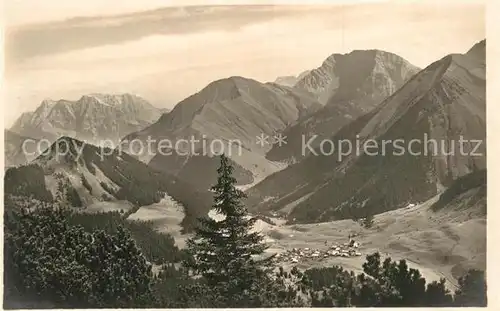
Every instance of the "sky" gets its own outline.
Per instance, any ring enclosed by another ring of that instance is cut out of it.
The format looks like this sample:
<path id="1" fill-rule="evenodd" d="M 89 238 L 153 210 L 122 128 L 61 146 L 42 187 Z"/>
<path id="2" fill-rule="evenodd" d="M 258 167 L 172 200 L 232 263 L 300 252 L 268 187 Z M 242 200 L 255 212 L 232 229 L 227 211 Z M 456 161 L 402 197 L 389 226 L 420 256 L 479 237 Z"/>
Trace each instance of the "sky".
<path id="1" fill-rule="evenodd" d="M 172 107 L 181 100 L 198 91 L 212 81 L 236 75 L 255 79 L 262 82 L 273 81 L 279 76 L 299 74 L 305 70 L 316 68 L 332 53 L 346 53 L 358 49 L 380 49 L 398 54 L 413 64 L 422 68 L 450 53 L 464 53 L 475 43 L 485 38 L 484 5 L 477 1 L 448 3 L 404 1 L 387 3 L 382 2 L 357 4 L 238 6 L 201 6 L 179 7 L 179 0 L 87 0 L 83 1 L 33 0 L 11 0 L 5 2 L 5 71 L 6 89 L 4 103 L 4 123 L 9 127 L 22 112 L 34 110 L 44 98 L 76 100 L 87 93 L 132 93 L 142 96 L 158 107 Z"/>

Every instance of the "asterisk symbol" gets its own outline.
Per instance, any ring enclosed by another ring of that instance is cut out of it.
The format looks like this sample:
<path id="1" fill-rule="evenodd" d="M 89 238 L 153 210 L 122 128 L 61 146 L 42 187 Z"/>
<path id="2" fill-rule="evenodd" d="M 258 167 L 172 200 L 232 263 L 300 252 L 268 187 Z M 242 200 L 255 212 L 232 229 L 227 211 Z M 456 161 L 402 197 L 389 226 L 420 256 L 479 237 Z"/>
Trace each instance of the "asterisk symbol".
<path id="1" fill-rule="evenodd" d="M 280 148 L 283 145 L 287 144 L 286 140 L 287 138 L 287 136 L 285 136 L 280 133 L 275 135 L 274 136 L 274 144 L 278 144 Z"/>
<path id="2" fill-rule="evenodd" d="M 269 136 L 263 133 L 262 133 L 258 136 L 256 136 L 256 143 L 262 147 L 264 147 L 264 145 L 269 144 L 268 138 L 269 140 Z"/>

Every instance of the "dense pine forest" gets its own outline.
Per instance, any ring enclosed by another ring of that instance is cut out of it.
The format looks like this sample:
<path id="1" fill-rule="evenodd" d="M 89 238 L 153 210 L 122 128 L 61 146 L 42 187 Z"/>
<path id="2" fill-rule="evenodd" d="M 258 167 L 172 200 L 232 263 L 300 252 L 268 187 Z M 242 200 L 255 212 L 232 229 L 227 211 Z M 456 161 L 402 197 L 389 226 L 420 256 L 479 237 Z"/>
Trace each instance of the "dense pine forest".
<path id="1" fill-rule="evenodd" d="M 363 273 L 356 274 L 337 266 L 311 269 L 304 271 L 294 268 L 288 271 L 278 266 L 273 256 L 265 255 L 266 246 L 261 235 L 250 230 L 256 219 L 249 218 L 243 202 L 246 195 L 235 187 L 236 181 L 233 177 L 233 168 L 225 156 L 221 156 L 217 183 L 212 189 L 214 197 L 212 208 L 225 217 L 220 222 L 207 217 L 198 220 L 185 249 L 179 250 L 170 235 L 155 231 L 150 223 L 129 221 L 120 212 L 88 214 L 55 205 L 43 187 L 39 177 L 29 178 L 30 184 L 18 186 L 6 193 L 4 219 L 4 308 L 129 308 L 136 307 L 159 308 L 286 307 L 403 307 L 486 306 L 486 279 L 483 271 L 471 270 L 459 279 L 459 288 L 452 293 L 445 286 L 445 280 L 430 282 L 424 279 L 418 270 L 409 268 L 405 260 L 394 261 L 389 258 L 382 260 L 379 253 L 368 255 L 363 266 Z M 16 178 L 15 174 L 37 173 L 39 168 L 31 167 L 26 171 L 8 171 L 5 178 Z M 35 197 L 24 197 L 27 188 L 38 189 Z M 147 176 L 151 183 L 160 182 L 153 176 Z"/>

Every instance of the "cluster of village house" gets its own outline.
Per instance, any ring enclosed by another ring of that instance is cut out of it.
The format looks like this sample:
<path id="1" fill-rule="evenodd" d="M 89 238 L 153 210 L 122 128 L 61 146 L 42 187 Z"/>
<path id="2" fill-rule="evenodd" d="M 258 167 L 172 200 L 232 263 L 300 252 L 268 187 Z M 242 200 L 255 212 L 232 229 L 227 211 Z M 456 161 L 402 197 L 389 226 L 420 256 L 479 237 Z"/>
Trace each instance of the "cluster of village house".
<path id="1" fill-rule="evenodd" d="M 322 249 L 324 250 L 305 248 L 301 249 L 297 248 L 280 253 L 277 254 L 275 258 L 280 261 L 285 262 L 297 263 L 302 260 L 313 259 L 319 260 L 323 258 L 334 257 L 346 257 L 361 256 L 361 253 L 358 251 L 359 247 L 359 243 L 352 240 L 348 243 L 346 243 L 339 245 L 333 245 L 328 249 Z"/>

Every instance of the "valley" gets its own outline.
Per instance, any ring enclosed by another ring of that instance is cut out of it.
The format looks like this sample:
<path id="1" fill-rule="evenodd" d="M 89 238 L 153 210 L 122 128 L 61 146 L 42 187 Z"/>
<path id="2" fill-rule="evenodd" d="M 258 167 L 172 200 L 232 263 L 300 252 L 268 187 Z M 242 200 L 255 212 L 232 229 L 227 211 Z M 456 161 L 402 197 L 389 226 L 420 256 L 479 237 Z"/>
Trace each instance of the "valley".
<path id="1" fill-rule="evenodd" d="M 35 109 L 25 109 L 4 133 L 5 150 L 4 191 L 6 301 L 22 306 L 24 299 L 60 307 L 146 307 L 150 308 L 209 307 L 415 307 L 482 306 L 486 305 L 487 209 L 486 106 L 486 38 L 459 50 L 447 50 L 431 61 L 413 63 L 389 50 L 370 47 L 323 51 L 315 67 L 291 67 L 278 78 L 272 66 L 272 79 L 257 80 L 256 75 L 240 76 L 232 71 L 216 71 L 208 80 L 188 86 L 191 91 L 174 105 L 166 96 L 157 108 L 139 94 L 118 93 L 122 87 L 101 93 L 83 92 L 73 99 L 43 99 Z M 169 65 L 178 78 L 162 77 L 150 88 L 161 88 L 180 77 L 184 69 Z M 256 67 L 268 58 L 257 56 L 250 65 Z M 375 143 L 376 153 L 369 153 L 368 142 Z M 339 150 L 348 142 L 350 151 Z M 157 12 L 147 18 L 152 24 Z M 85 18 L 73 22 L 86 24 Z M 196 10 L 184 14 L 202 14 Z"/>
<path id="2" fill-rule="evenodd" d="M 485 134 L 485 84 L 484 61 L 485 41 L 480 41 L 465 54 L 450 54 L 421 70 L 394 54 L 378 50 L 356 51 L 346 54 L 332 54 L 318 68 L 302 73 L 299 78 L 288 77 L 273 83 L 264 83 L 237 76 L 214 81 L 197 93 L 180 102 L 173 110 L 164 113 L 137 96 L 95 94 L 85 95 L 78 101 L 44 101 L 36 111 L 22 115 L 12 129 L 33 136 L 51 128 L 51 138 L 77 130 L 72 136 L 59 137 L 45 153 L 30 161 L 30 165 L 7 170 L 8 193 L 18 196 L 35 195 L 35 199 L 59 202 L 73 207 L 79 212 L 92 214 L 118 212 L 131 221 L 145 221 L 159 232 L 171 235 L 182 250 L 200 216 L 218 217 L 210 209 L 212 199 L 209 189 L 216 181 L 219 162 L 215 155 L 160 156 L 130 155 L 115 149 L 111 152 L 90 144 L 89 137 L 128 140 L 173 139 L 205 135 L 210 139 L 239 140 L 243 143 L 240 154 L 235 148 L 229 158 L 238 189 L 245 192 L 248 197 L 244 202 L 251 215 L 267 215 L 257 220 L 253 230 L 262 234 L 271 254 L 279 254 L 282 265 L 304 269 L 338 265 L 354 271 L 361 271 L 365 256 L 377 252 L 395 259 L 406 259 L 430 280 L 446 277 L 450 289 L 456 287 L 456 280 L 469 268 L 485 269 L 486 247 L 486 227 L 485 180 L 473 177 L 485 167 L 485 157 L 395 156 L 349 155 L 344 161 L 334 162 L 326 155 L 297 155 L 299 137 L 320 132 L 322 138 L 332 137 L 335 142 L 360 136 L 361 140 L 402 138 L 411 139 L 423 133 L 452 143 L 458 132 L 470 138 L 483 139 Z M 283 132 L 290 141 L 281 148 L 255 146 L 254 136 L 260 133 L 274 134 Z M 352 235 L 360 245 L 356 256 L 334 256 L 326 252 L 348 242 Z M 6 130 L 10 156 L 18 158 L 21 135 Z M 367 229 L 355 220 L 374 215 L 373 225 Z M 97 123 L 120 116 L 110 129 Z M 461 208 L 450 208 L 462 194 L 467 199 Z M 458 190 L 458 194 L 452 191 L 440 200 L 440 195 L 446 188 Z M 80 121 L 78 111 L 93 112 Z M 64 124 L 65 113 L 71 115 L 71 122 Z M 28 160 L 22 158 L 11 162 L 18 165 Z M 63 156 L 57 154 L 60 146 L 67 151 Z M 300 255 L 306 248 L 315 255 Z M 430 209 L 439 199 L 440 209 Z M 356 75 L 350 73 L 354 67 L 360 70 Z M 460 189 L 477 192 L 463 194 Z"/>
<path id="3" fill-rule="evenodd" d="M 434 212 L 430 210 L 431 205 L 436 202 L 438 195 L 421 204 L 375 215 L 373 226 L 369 229 L 363 227 L 358 223 L 351 220 L 344 220 L 319 223 L 286 225 L 283 219 L 270 217 L 275 226 L 259 219 L 254 226 L 254 230 L 263 234 L 268 247 L 267 254 L 281 254 L 294 249 L 303 250 L 307 248 L 311 250 L 327 251 L 334 245 L 342 245 L 349 242 L 349 235 L 358 243 L 361 256 L 343 257 L 301 258 L 295 263 L 278 259 L 278 264 L 290 269 L 294 266 L 304 270 L 314 267 L 326 267 L 337 265 L 356 272 L 361 272 L 366 255 L 378 252 L 384 257 L 390 257 L 395 260 L 406 259 L 410 267 L 418 269 L 428 281 L 437 281 L 441 278 L 446 278 L 448 288 L 453 289 L 457 288 L 457 280 L 468 268 L 486 269 L 486 218 L 479 216 L 465 217 L 461 211 L 446 211 Z M 127 218 L 131 220 L 143 220 L 152 221 L 156 230 L 172 234 L 178 247 L 183 248 L 186 240 L 190 235 L 180 235 L 178 229 L 183 213 L 167 199 L 153 205 L 140 207 L 138 211 Z M 218 219 L 217 213 L 210 212 L 209 216 Z"/>

